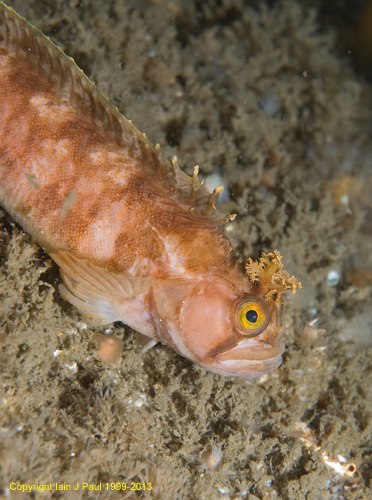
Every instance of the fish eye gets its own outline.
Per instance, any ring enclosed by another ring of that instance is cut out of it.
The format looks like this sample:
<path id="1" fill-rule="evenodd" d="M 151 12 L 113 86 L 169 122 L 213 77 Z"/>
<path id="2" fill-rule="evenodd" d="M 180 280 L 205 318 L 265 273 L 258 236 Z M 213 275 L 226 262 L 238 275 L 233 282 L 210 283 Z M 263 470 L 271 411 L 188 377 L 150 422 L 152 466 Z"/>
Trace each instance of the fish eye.
<path id="1" fill-rule="evenodd" d="M 263 299 L 252 297 L 246 297 L 239 301 L 236 306 L 236 321 L 238 329 L 242 334 L 254 336 L 260 334 L 267 326 L 270 320 L 270 311 L 268 305 Z"/>

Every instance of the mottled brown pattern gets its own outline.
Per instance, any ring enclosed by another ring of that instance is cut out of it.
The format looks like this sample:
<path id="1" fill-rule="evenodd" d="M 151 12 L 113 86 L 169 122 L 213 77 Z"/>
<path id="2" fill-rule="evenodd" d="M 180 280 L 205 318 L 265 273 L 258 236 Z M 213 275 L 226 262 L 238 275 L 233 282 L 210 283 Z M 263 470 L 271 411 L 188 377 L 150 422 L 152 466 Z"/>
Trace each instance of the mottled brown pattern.
<path id="1" fill-rule="evenodd" d="M 198 213 L 186 208 L 169 197 L 164 189 L 153 183 L 149 177 L 141 175 L 132 175 L 123 194 L 123 198 L 129 207 L 133 207 L 127 229 L 127 233 L 137 234 L 138 242 L 136 248 L 139 253 L 143 252 L 143 248 L 147 248 L 147 254 L 152 260 L 165 257 L 162 242 L 166 237 L 171 238 L 173 244 L 177 246 L 180 253 L 185 260 L 184 266 L 186 270 L 193 271 L 200 265 L 205 268 L 223 266 L 228 268 L 232 263 L 230 259 L 231 244 L 227 238 L 216 228 L 201 218 Z M 149 231 L 149 227 L 154 227 L 158 236 L 154 238 L 154 231 Z M 140 230 L 136 229 L 137 221 L 140 225 Z"/>
<path id="2" fill-rule="evenodd" d="M 53 115 L 41 116 L 32 104 L 32 100 L 41 96 L 56 107 L 65 105 L 66 97 L 44 80 L 33 73 L 33 68 L 24 66 L 20 69 L 15 61 L 14 66 L 8 65 L 4 74 L 1 96 L 12 104 L 12 113 L 1 132 L 3 143 L 7 142 L 7 130 L 14 134 L 14 122 L 22 126 L 23 136 L 17 132 L 18 140 L 17 147 L 10 143 L 8 148 L 26 160 L 16 169 L 7 168 L 4 174 L 4 184 L 17 183 L 31 168 L 36 157 L 48 161 L 47 155 L 52 154 L 47 174 L 48 178 L 37 190 L 30 184 L 28 192 L 22 191 L 22 205 L 25 197 L 33 208 L 32 216 L 35 225 L 48 232 L 48 241 L 56 241 L 60 247 L 86 258 L 91 256 L 92 251 L 79 252 L 79 239 L 91 224 L 110 209 L 112 202 L 120 200 L 121 212 L 125 214 L 122 219 L 122 229 L 116 239 L 115 253 L 110 260 L 97 258 L 97 263 L 108 265 L 110 269 L 117 271 L 131 267 L 140 257 L 144 259 L 144 273 L 148 262 L 164 257 L 164 246 L 160 239 L 172 235 L 175 245 L 183 248 L 187 268 L 192 269 L 201 256 L 193 251 L 201 239 L 209 267 L 223 265 L 225 259 L 218 250 L 221 242 L 228 247 L 229 243 L 195 212 L 172 199 L 161 185 L 157 185 L 149 174 L 132 174 L 126 186 L 119 186 L 114 183 L 109 184 L 106 178 L 111 164 L 99 164 L 92 168 L 88 159 L 91 152 L 110 149 L 110 141 L 95 129 L 94 123 L 86 121 L 79 110 L 71 109 L 68 117 Z M 78 187 L 89 190 L 89 196 L 82 201 L 80 192 L 66 215 L 62 218 L 59 212 L 68 192 Z M 140 159 L 148 155 L 150 164 L 140 164 L 144 171 L 158 170 L 159 158 L 143 142 Z M 50 144 L 57 144 L 65 140 L 69 170 L 63 161 L 48 150 Z M 93 190 L 97 183 L 105 185 L 101 192 Z M 126 152 L 131 167 L 135 162 L 130 153 Z M 111 144 L 111 150 L 118 150 L 117 145 Z M 11 153 L 4 165 L 9 165 Z M 39 183 L 36 175 L 35 181 Z"/>

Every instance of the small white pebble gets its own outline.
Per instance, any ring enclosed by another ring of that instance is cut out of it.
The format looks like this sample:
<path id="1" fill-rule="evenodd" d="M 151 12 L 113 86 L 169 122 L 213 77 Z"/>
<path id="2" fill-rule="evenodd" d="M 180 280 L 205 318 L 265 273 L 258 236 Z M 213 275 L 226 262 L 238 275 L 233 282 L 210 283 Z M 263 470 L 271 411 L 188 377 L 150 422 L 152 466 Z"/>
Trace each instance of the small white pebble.
<path id="1" fill-rule="evenodd" d="M 219 487 L 218 489 L 221 494 L 226 495 L 229 493 L 229 489 L 226 487 Z"/>
<path id="2" fill-rule="evenodd" d="M 268 380 L 268 375 L 266 374 L 264 374 L 260 376 L 257 381 L 258 381 L 259 384 L 263 384 L 264 383 Z"/>
<path id="3" fill-rule="evenodd" d="M 137 394 L 137 398 L 138 399 L 134 400 L 131 398 L 128 399 L 128 404 L 129 404 L 138 408 L 142 407 L 143 405 L 146 401 L 146 395 L 144 394 Z"/>
<path id="4" fill-rule="evenodd" d="M 57 357 L 61 354 L 62 354 L 63 351 L 62 350 L 56 349 L 53 353 L 53 357 Z"/>
<path id="5" fill-rule="evenodd" d="M 75 324 L 78 329 L 82 330 L 86 330 L 87 328 L 87 324 L 86 324 L 82 322 L 76 322 Z"/>
<path id="6" fill-rule="evenodd" d="M 76 362 L 74 362 L 70 364 L 65 364 L 65 366 L 66 368 L 74 373 L 77 373 L 78 371 L 78 366 Z"/>
<path id="7" fill-rule="evenodd" d="M 340 276 L 337 270 L 330 270 L 328 273 L 327 278 L 327 282 L 328 286 L 332 286 L 334 287 L 338 285 L 340 281 Z"/>
<path id="8" fill-rule="evenodd" d="M 343 205 L 347 207 L 349 207 L 349 198 L 347 194 L 346 194 L 342 196 L 341 196 L 340 200 Z"/>

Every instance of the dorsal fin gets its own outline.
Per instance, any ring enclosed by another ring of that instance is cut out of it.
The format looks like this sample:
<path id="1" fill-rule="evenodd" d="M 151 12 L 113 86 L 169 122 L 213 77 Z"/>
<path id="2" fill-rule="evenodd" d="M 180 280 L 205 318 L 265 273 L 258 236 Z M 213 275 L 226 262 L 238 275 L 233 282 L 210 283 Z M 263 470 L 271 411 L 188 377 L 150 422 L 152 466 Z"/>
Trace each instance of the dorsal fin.
<path id="1" fill-rule="evenodd" d="M 199 211 L 201 215 L 209 219 L 209 221 L 214 225 L 220 225 L 235 219 L 235 215 L 227 215 L 216 208 L 219 196 L 223 190 L 222 186 L 215 188 L 211 194 L 200 181 L 198 176 L 199 170 L 199 166 L 195 165 L 194 169 L 193 176 L 191 177 L 181 170 L 178 164 L 177 157 L 173 157 L 172 162 L 174 177 L 174 183 L 177 190 L 177 194 L 184 202 L 188 206 L 193 210 Z"/>
<path id="2" fill-rule="evenodd" d="M 152 145 L 145 135 L 139 132 L 132 123 L 125 118 L 96 87 L 76 64 L 72 58 L 68 56 L 39 30 L 26 21 L 11 8 L 0 2 L 0 55 L 13 56 L 19 65 L 26 64 L 33 71 L 57 88 L 68 97 L 69 104 L 86 120 L 93 121 L 97 130 L 117 147 L 122 148 L 140 163 L 146 174 L 155 176 L 168 192 L 170 197 L 181 202 L 186 208 L 197 212 L 204 219 L 213 225 L 220 225 L 234 218 L 219 211 L 215 207 L 220 191 L 219 187 L 210 194 L 198 180 L 198 166 L 194 171 L 193 177 L 189 176 L 179 168 L 176 157 L 172 162 L 164 160 L 160 155 L 159 148 Z"/>

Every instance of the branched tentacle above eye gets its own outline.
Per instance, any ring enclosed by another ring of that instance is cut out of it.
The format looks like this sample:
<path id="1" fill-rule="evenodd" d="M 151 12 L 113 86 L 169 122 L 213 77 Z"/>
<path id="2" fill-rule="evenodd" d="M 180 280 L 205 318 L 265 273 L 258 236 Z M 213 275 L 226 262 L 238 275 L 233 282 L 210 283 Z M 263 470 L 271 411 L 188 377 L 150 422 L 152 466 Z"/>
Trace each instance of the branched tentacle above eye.
<path id="1" fill-rule="evenodd" d="M 276 249 L 274 252 L 267 253 L 263 253 L 261 257 L 258 261 L 253 261 L 253 259 L 249 258 L 245 266 L 246 271 L 253 287 L 256 289 L 260 296 L 267 298 L 273 298 L 275 295 L 275 301 L 280 301 L 281 294 L 287 290 L 292 290 L 292 293 L 295 293 L 297 289 L 302 287 L 300 282 L 293 276 L 290 276 L 287 271 L 284 270 L 282 262 L 282 257 Z"/>

